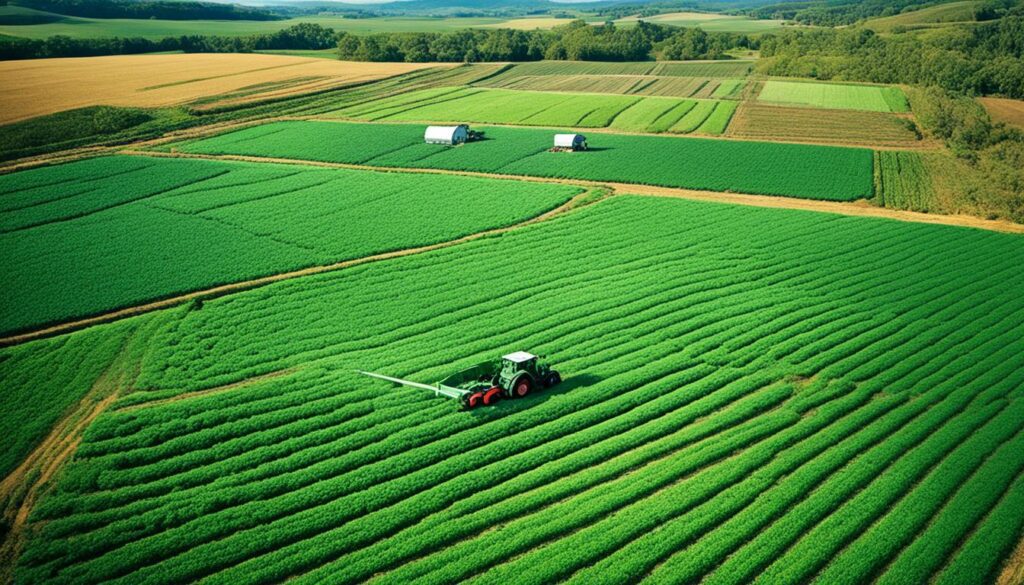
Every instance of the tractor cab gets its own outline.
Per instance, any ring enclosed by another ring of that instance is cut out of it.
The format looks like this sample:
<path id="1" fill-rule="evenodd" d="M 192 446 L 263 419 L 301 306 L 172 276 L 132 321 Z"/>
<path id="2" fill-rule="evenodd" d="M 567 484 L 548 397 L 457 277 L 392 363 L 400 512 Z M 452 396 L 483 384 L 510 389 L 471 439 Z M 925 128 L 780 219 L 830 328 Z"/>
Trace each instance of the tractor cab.
<path id="1" fill-rule="evenodd" d="M 523 371 L 533 373 L 536 369 L 538 357 L 522 350 L 503 356 L 501 359 L 501 369 L 500 374 L 502 381 L 510 380 L 514 377 L 516 373 Z"/>
<path id="2" fill-rule="evenodd" d="M 512 398 L 526 396 L 533 388 L 546 388 L 556 385 L 561 381 L 558 373 L 550 369 L 546 364 L 540 363 L 537 356 L 523 351 L 519 351 L 502 356 L 498 382 L 498 386 L 504 390 L 506 397 Z"/>

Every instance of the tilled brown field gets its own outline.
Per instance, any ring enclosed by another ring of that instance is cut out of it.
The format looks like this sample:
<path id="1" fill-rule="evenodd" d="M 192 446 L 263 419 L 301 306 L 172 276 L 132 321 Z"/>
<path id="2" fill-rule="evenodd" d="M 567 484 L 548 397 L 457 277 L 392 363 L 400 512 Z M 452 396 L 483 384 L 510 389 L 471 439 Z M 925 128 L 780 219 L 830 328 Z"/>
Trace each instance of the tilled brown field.
<path id="1" fill-rule="evenodd" d="M 725 135 L 758 140 L 805 141 L 839 144 L 912 148 L 934 146 L 926 141 L 918 140 L 914 132 L 908 128 L 900 118 L 891 114 L 845 110 L 824 110 L 808 108 L 770 106 L 748 103 L 739 106 Z"/>

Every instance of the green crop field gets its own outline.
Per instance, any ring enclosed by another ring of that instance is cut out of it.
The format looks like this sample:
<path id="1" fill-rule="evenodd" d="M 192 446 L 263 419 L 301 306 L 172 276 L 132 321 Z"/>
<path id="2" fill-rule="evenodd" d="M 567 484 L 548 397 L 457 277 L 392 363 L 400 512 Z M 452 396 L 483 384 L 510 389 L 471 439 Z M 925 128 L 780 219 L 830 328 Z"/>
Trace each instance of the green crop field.
<path id="1" fill-rule="evenodd" d="M 920 155 L 914 152 L 881 151 L 875 154 L 877 158 L 875 166 L 878 177 L 876 188 L 876 198 L 878 203 L 887 207 L 920 211 L 929 211 L 931 201 L 934 196 L 931 178 Z"/>
<path id="2" fill-rule="evenodd" d="M 984 3 L 979 0 L 961 0 L 952 2 L 944 2 L 924 8 L 890 16 L 869 19 L 865 22 L 865 26 L 877 32 L 891 32 L 898 27 L 908 29 L 935 28 L 957 23 L 975 22 L 975 11 Z"/>
<path id="3" fill-rule="evenodd" d="M 833 109 L 845 109 L 884 112 L 908 112 L 909 108 L 906 98 L 901 89 L 894 87 L 847 85 L 840 84 L 784 81 L 770 80 L 765 82 L 757 100 L 764 102 L 801 105 Z"/>
<path id="4" fill-rule="evenodd" d="M 543 92 L 512 91 L 469 88 L 432 88 L 342 108 L 326 116 L 365 120 L 401 121 L 466 122 L 587 128 L 611 127 L 622 130 L 638 132 L 660 132 L 722 134 L 736 105 L 731 102 L 681 100 L 667 98 L 584 94 L 578 95 Z M 694 111 L 694 124 L 679 127 L 665 123 L 666 115 L 675 110 Z"/>
<path id="5" fill-rule="evenodd" d="M 990 583 L 1024 528 L 1024 395 L 1023 242 L 1016 236 L 959 228 L 646 197 L 618 196 L 505 235 L 332 273 L 303 277 L 204 303 L 201 309 L 165 311 L 1 350 L 0 368 L 7 383 L 5 421 L 37 420 L 32 401 L 12 399 L 76 388 L 102 370 L 123 392 L 87 429 L 75 457 L 34 511 L 15 582 L 403 583 L 708 582 Z M 470 413 L 418 389 L 395 389 L 352 372 L 364 368 L 429 382 L 479 360 L 524 347 L 548 356 L 566 378 L 559 388 Z M 40 377 L 40 362 L 83 363 L 81 371 Z"/>
<path id="6" fill-rule="evenodd" d="M 128 157 L 107 157 L 0 176 L 0 245 L 5 252 L 0 263 L 6 278 L 2 288 L 6 307 L 20 307 L 0 315 L 0 334 L 114 310 L 186 292 L 282 272 L 440 242 L 518 222 L 557 207 L 579 191 L 576 187 L 461 177 L 345 170 L 214 161 Z M 440 211 L 456 205 L 459 214 Z M 125 271 L 126 264 L 140 267 Z"/>
<path id="7" fill-rule="evenodd" d="M 453 148 L 423 143 L 423 125 L 410 124 L 361 124 L 326 122 L 280 122 L 251 128 L 181 145 L 182 152 L 278 157 L 375 166 L 449 169 L 507 174 L 638 183 L 674 187 L 835 200 L 853 200 L 872 196 L 872 154 L 871 150 L 802 145 L 605 134 L 591 136 L 591 150 L 583 153 L 550 153 L 553 132 L 546 130 L 493 127 L 480 128 L 488 139 Z M 711 123 L 722 124 L 720 115 Z M 688 113 L 676 125 L 686 122 Z"/>

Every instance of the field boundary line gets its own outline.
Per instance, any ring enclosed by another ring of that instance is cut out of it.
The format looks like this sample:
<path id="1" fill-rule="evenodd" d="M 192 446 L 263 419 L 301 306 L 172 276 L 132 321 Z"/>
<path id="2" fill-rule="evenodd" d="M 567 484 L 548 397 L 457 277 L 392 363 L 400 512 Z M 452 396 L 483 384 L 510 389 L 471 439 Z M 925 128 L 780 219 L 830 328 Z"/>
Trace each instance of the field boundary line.
<path id="1" fill-rule="evenodd" d="M 137 374 L 136 366 L 126 363 L 128 349 L 135 335 L 130 335 L 122 344 L 121 349 L 95 381 L 90 389 L 66 415 L 56 424 L 47 437 L 24 458 L 17 468 L 0 481 L 0 498 L 3 504 L 2 517 L 9 525 L 0 543 L 0 581 L 7 582 L 13 580 L 13 572 L 25 543 L 24 531 L 36 503 L 49 487 L 50 482 L 77 451 L 85 431 L 97 417 L 109 408 Z"/>
<path id="2" fill-rule="evenodd" d="M 973 228 L 1006 233 L 1024 234 L 1024 225 L 1004 220 L 989 220 L 967 215 L 940 215 L 878 207 L 868 203 L 831 201 L 779 196 L 710 191 L 629 183 L 558 178 L 429 168 L 389 167 L 283 158 L 240 155 L 215 155 L 188 153 L 172 153 L 126 150 L 122 154 L 137 156 L 149 156 L 179 158 L 193 158 L 247 162 L 285 164 L 384 172 L 439 174 L 548 183 L 555 183 L 596 188 L 610 188 L 617 195 L 673 197 L 703 201 L 749 206 L 812 211 L 851 216 L 881 218 L 910 222 Z"/>
<path id="3" fill-rule="evenodd" d="M 1024 536 L 1005 561 L 1005 563 L 997 578 L 996 585 L 1021 585 L 1024 581 Z"/>
<path id="4" fill-rule="evenodd" d="M 989 220 L 967 215 L 942 215 L 877 207 L 866 203 L 813 200 L 788 197 L 704 191 L 623 183 L 604 183 L 614 190 L 616 194 L 628 194 L 642 196 L 672 197 L 712 202 L 751 206 L 812 211 L 852 216 L 890 219 L 905 222 L 973 228 L 1004 233 L 1024 234 L 1024 225 L 1002 220 Z"/>
<path id="5" fill-rule="evenodd" d="M 234 382 L 200 390 L 190 391 L 166 398 L 157 399 L 141 402 L 120 407 L 113 407 L 112 412 L 123 413 L 166 404 L 188 399 L 204 397 L 242 388 L 276 378 L 289 375 L 297 371 L 297 366 L 274 371 L 266 374 L 259 375 Z"/>
<path id="6" fill-rule="evenodd" d="M 376 254 L 323 265 L 316 265 L 305 268 L 217 286 L 104 313 L 0 338 L 0 347 L 11 346 L 92 326 L 175 306 L 197 299 L 206 300 L 294 278 L 334 271 L 373 262 L 432 251 L 507 232 L 549 219 L 580 207 L 592 204 L 604 197 L 587 200 L 593 196 L 595 189 L 591 188 L 584 190 L 556 208 L 514 224 L 474 233 L 452 240 Z"/>

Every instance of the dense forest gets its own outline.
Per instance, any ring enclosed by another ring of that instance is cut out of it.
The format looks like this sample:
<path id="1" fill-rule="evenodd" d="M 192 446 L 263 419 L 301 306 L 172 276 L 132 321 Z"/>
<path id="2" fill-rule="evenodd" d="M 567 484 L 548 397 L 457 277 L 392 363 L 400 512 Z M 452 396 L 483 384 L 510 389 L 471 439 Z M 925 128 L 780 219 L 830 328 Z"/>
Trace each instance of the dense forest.
<path id="1" fill-rule="evenodd" d="M 896 34 L 883 36 L 861 28 L 844 29 L 790 30 L 763 36 L 760 41 L 761 59 L 758 63 L 758 72 L 770 75 L 937 86 L 962 93 L 983 94 L 997 94 L 1024 99 L 1024 16 L 1009 16 L 996 21 L 951 30 L 939 35 Z"/>
<path id="2" fill-rule="evenodd" d="M 802 1 L 775 3 L 740 11 L 756 18 L 789 20 L 808 25 L 823 26 L 835 26 L 850 25 L 868 18 L 889 16 L 917 10 L 950 1 L 946 0 L 806 0 Z M 1000 17 L 1016 5 L 1020 5 L 1020 0 L 988 0 L 977 7 L 974 14 L 975 20 L 990 20 Z"/>
<path id="3" fill-rule="evenodd" d="M 727 57 L 726 52 L 731 49 L 751 47 L 752 41 L 748 36 L 726 33 L 709 33 L 697 28 L 680 28 L 641 22 L 636 27 L 624 28 L 609 24 L 594 26 L 578 20 L 549 30 L 520 31 L 503 29 L 485 30 L 467 30 L 444 33 L 385 33 L 362 36 L 342 34 L 339 43 L 339 55 L 341 59 L 372 61 L 443 62 L 527 61 L 540 59 L 559 60 L 641 61 L 650 59 L 654 51 L 665 59 L 718 59 Z"/>
<path id="4" fill-rule="evenodd" d="M 145 19 L 180 20 L 275 20 L 283 17 L 266 10 L 231 4 L 182 0 L 151 0 L 143 1 L 121 0 L 13 0 L 10 4 L 58 14 L 81 17 L 107 19 Z"/>

